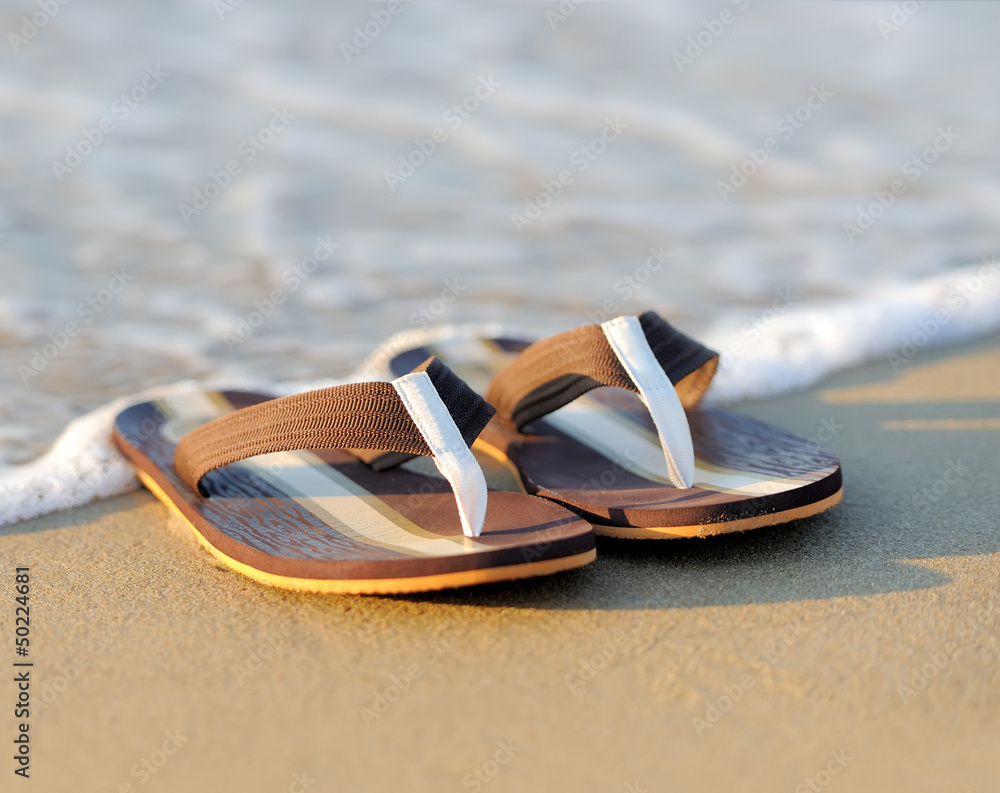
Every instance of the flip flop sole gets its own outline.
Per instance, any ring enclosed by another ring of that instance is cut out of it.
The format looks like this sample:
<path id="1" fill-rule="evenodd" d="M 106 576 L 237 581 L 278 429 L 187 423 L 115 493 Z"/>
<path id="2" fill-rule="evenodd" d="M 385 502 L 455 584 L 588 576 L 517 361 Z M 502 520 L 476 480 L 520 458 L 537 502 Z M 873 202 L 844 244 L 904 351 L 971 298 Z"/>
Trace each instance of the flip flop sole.
<path id="1" fill-rule="evenodd" d="M 696 457 L 695 487 L 679 491 L 666 480 L 658 438 L 639 402 L 626 392 L 610 391 L 606 394 L 592 391 L 570 415 L 553 414 L 529 426 L 530 434 L 514 437 L 488 427 L 477 443 L 477 448 L 492 447 L 493 457 L 506 456 L 519 475 L 525 491 L 564 506 L 594 525 L 596 534 L 641 538 L 707 536 L 756 528 L 812 515 L 834 506 L 842 495 L 842 478 L 838 460 L 816 444 L 772 426 L 717 408 L 697 408 L 689 412 Z"/>
<path id="2" fill-rule="evenodd" d="M 303 592 L 345 594 L 402 594 L 462 587 L 552 574 L 584 566 L 596 559 L 596 549 L 571 556 L 546 561 L 433 575 L 393 579 L 330 580 L 298 578 L 267 573 L 233 559 L 213 546 L 184 515 L 149 475 L 142 471 L 137 471 L 138 478 L 154 495 L 187 524 L 203 547 L 222 563 L 239 573 L 258 582 L 280 588 Z"/>
<path id="3" fill-rule="evenodd" d="M 657 540 L 701 538 L 739 532 L 781 524 L 817 515 L 839 504 L 842 499 L 842 488 L 833 495 L 820 501 L 805 506 L 774 513 L 719 523 L 685 526 L 649 527 L 642 528 L 607 525 L 592 523 L 596 535 L 616 538 Z"/>
<path id="4" fill-rule="evenodd" d="M 484 534 L 476 539 L 464 537 L 451 489 L 445 480 L 406 469 L 377 473 L 343 451 L 285 452 L 260 457 L 213 471 L 203 482 L 212 497 L 193 492 L 181 482 L 172 464 L 175 441 L 199 424 L 232 409 L 263 401 L 267 396 L 236 392 L 198 392 L 196 396 L 134 406 L 117 417 L 115 439 L 144 484 L 191 527 L 200 543 L 225 565 L 261 583 L 292 590 L 352 594 L 383 594 L 425 591 L 551 574 L 590 563 L 595 557 L 592 527 L 577 516 L 545 500 L 521 494 L 491 491 Z"/>

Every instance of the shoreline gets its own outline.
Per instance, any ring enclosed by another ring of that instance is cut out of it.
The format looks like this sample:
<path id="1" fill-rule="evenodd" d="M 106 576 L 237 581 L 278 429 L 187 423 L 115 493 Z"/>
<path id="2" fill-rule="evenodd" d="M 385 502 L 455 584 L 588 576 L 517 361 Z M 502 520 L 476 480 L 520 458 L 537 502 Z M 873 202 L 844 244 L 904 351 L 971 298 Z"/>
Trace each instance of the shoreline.
<path id="1" fill-rule="evenodd" d="M 977 402 L 917 401 L 911 389 L 908 402 L 891 401 L 901 377 L 883 361 L 836 376 L 810 391 L 736 406 L 739 411 L 809 436 L 825 421 L 834 428 L 828 444 L 844 461 L 845 499 L 835 510 L 793 524 L 704 540 L 641 543 L 599 538 L 597 561 L 586 568 L 545 578 L 420 595 L 385 597 L 311 595 L 270 589 L 218 565 L 150 494 L 139 491 L 0 529 L 0 551 L 11 564 L 31 566 L 37 613 L 33 644 L 41 711 L 32 718 L 32 775 L 45 791 L 138 790 L 148 781 L 163 790 L 239 785 L 251 791 L 285 790 L 298 778 L 316 780 L 320 788 L 440 790 L 489 779 L 497 790 L 571 786 L 583 791 L 660 788 L 774 790 L 830 780 L 852 789 L 989 789 L 998 767 L 990 749 L 1000 733 L 1000 645 L 996 639 L 1000 597 L 1000 482 L 994 432 L 885 428 L 889 422 L 1000 416 L 1000 395 Z M 924 351 L 909 372 L 960 363 L 1000 349 L 1000 335 L 945 350 Z M 12 632 L 12 613 L 0 615 L 0 635 Z M 0 716 L 0 735 L 12 735 L 12 717 Z M 178 739 L 174 755 L 161 750 L 169 734 Z M 507 747 L 504 764 L 495 760 L 499 740 Z M 384 762 L 387 744 L 402 762 Z"/>

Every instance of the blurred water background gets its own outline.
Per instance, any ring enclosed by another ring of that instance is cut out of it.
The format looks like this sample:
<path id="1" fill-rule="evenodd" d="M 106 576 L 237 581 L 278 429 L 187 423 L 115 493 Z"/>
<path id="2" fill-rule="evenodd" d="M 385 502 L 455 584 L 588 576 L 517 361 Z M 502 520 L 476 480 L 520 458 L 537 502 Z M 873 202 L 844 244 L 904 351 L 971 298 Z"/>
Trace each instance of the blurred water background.
<path id="1" fill-rule="evenodd" d="M 446 323 L 498 321 L 536 335 L 650 307 L 729 354 L 720 394 L 730 397 L 774 393 L 862 359 L 983 333 L 1000 323 L 1000 270 L 987 264 L 1000 247 L 1000 177 L 997 156 L 1000 7 L 994 4 L 838 3 L 343 3 L 186 0 L 172 3 L 15 0 L 0 8 L 0 425 L 0 464 L 22 464 L 43 452 L 69 420 L 120 396 L 183 379 L 273 382 L 347 376 L 387 334 Z"/>

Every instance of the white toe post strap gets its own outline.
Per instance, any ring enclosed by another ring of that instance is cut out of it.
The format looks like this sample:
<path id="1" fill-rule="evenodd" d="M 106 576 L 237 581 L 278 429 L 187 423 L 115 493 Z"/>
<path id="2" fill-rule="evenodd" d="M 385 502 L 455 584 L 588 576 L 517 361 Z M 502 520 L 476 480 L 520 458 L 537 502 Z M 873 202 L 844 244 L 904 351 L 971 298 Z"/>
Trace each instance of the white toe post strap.
<path id="1" fill-rule="evenodd" d="M 465 441 L 452 416 L 426 372 L 414 372 L 398 378 L 391 383 L 433 454 L 433 459 L 439 471 L 451 485 L 456 498 L 464 535 L 477 538 L 481 533 L 485 518 L 487 501 L 487 486 L 484 474 Z"/>
<path id="2" fill-rule="evenodd" d="M 622 316 L 602 323 L 601 327 L 610 346 L 635 385 L 641 398 L 648 408 L 659 436 L 665 455 L 670 481 L 677 488 L 691 488 L 694 481 L 695 460 L 690 429 L 685 411 L 673 385 L 653 353 L 638 318 L 631 316 Z"/>

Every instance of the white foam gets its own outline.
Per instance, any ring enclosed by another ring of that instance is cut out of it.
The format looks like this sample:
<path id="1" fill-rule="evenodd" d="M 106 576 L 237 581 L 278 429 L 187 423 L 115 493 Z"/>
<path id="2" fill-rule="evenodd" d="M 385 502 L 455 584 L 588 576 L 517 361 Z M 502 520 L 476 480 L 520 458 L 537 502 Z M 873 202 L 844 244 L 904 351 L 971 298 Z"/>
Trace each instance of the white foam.
<path id="1" fill-rule="evenodd" d="M 994 262 L 972 265 L 910 283 L 883 286 L 862 297 L 823 305 L 794 306 L 779 315 L 772 307 L 740 324 L 719 323 L 702 336 L 702 342 L 723 353 L 722 363 L 707 398 L 717 402 L 766 397 L 810 386 L 832 373 L 878 357 L 894 356 L 897 365 L 915 358 L 922 349 L 960 341 L 1000 329 L 1000 264 Z"/>
<path id="2" fill-rule="evenodd" d="M 707 398 L 716 403 L 771 396 L 812 385 L 831 373 L 873 358 L 894 354 L 907 361 L 922 350 L 1000 329 L 1000 263 L 979 263 L 902 286 L 884 286 L 861 298 L 819 305 L 793 305 L 780 313 L 772 308 L 740 324 L 729 322 L 715 324 L 701 340 L 723 354 L 723 362 Z M 70 422 L 48 452 L 30 464 L 0 468 L 0 526 L 136 489 L 138 483 L 129 465 L 114 446 L 111 436 L 115 416 L 129 405 L 202 387 L 190 380 L 119 399 Z M 350 379 L 386 379 L 388 361 L 401 351 L 416 346 L 477 337 L 518 336 L 517 332 L 497 324 L 447 325 L 395 334 L 377 347 Z M 334 379 L 319 382 L 253 383 L 257 388 L 281 395 L 335 384 Z"/>
<path id="3" fill-rule="evenodd" d="M 0 525 L 14 523 L 61 509 L 87 504 L 93 500 L 123 493 L 138 488 L 138 482 L 130 466 L 114 445 L 111 435 L 115 417 L 129 405 L 197 388 L 193 382 L 182 382 L 169 387 L 153 389 L 133 396 L 120 398 L 92 412 L 71 421 L 46 453 L 31 463 L 0 469 Z"/>

